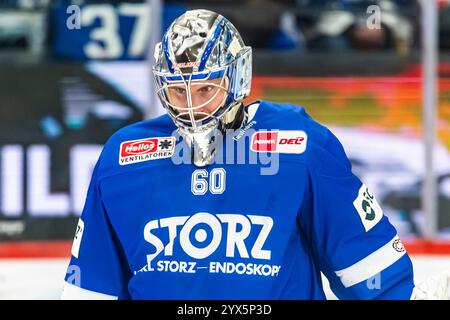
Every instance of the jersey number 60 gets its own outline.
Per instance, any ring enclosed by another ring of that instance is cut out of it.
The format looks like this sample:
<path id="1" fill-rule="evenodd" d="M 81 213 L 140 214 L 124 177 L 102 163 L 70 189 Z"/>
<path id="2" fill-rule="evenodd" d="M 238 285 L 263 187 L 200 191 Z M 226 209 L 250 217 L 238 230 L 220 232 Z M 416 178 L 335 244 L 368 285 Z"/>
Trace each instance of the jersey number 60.
<path id="1" fill-rule="evenodd" d="M 226 185 L 226 173 L 225 169 L 221 168 L 213 168 L 210 173 L 205 169 L 199 169 L 195 170 L 192 174 L 191 183 L 191 190 L 194 195 L 205 195 L 209 188 L 210 194 L 221 194 L 225 191 Z"/>

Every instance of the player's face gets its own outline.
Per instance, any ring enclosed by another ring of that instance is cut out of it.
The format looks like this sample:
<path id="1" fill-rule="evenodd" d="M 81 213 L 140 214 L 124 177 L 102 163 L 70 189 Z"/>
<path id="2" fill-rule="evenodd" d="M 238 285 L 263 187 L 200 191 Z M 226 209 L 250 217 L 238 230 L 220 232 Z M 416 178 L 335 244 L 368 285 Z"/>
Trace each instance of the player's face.
<path id="1" fill-rule="evenodd" d="M 167 88 L 168 98 L 170 103 L 178 114 L 183 114 L 181 118 L 189 119 L 189 109 L 191 108 L 196 120 L 202 119 L 206 116 L 214 114 L 222 105 L 227 95 L 227 91 L 225 85 L 225 78 L 216 78 L 218 79 L 203 80 L 200 82 L 196 82 L 192 81 L 188 87 L 184 82 L 172 84 Z M 190 98 L 191 103 L 188 102 Z"/>

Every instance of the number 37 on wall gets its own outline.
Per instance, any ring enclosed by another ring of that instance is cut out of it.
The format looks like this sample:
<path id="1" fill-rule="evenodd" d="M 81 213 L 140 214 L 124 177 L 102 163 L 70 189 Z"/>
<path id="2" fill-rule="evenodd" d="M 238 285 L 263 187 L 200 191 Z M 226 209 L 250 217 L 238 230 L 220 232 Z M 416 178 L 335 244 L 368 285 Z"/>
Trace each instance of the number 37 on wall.
<path id="1" fill-rule="evenodd" d="M 92 29 L 89 36 L 90 41 L 84 45 L 83 50 L 86 56 L 92 59 L 115 59 L 120 57 L 126 53 L 130 57 L 139 57 L 145 54 L 148 44 L 148 37 L 150 26 L 150 9 L 147 3 L 142 3 L 136 4 L 130 3 L 126 3 L 115 6 L 108 4 L 91 4 L 80 7 L 76 5 L 69 6 L 66 12 L 72 14 L 67 20 L 67 28 L 72 29 L 79 29 L 92 26 L 98 21 L 98 25 Z M 134 26 L 130 32 L 130 38 L 127 50 L 125 51 L 123 35 L 121 32 L 120 23 L 123 18 L 134 18 Z"/>

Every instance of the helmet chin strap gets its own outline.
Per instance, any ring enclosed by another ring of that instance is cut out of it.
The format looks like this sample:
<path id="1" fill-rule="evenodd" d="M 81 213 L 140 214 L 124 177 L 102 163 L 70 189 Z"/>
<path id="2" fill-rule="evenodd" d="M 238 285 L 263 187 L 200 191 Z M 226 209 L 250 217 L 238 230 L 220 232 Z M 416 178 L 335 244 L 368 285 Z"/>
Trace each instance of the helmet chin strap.
<path id="1" fill-rule="evenodd" d="M 215 119 L 206 127 L 199 131 L 186 128 L 179 127 L 178 131 L 190 148 L 191 156 L 191 160 L 193 164 L 199 167 L 203 167 L 212 163 L 218 151 L 222 147 L 223 139 L 227 129 L 235 130 L 239 128 L 244 124 L 245 118 L 245 113 L 241 103 L 239 103 L 229 109 L 221 119 Z"/>
<path id="2" fill-rule="evenodd" d="M 224 134 L 226 130 L 222 121 L 216 119 L 212 121 L 212 125 L 195 132 L 185 128 L 179 127 L 178 131 L 190 148 L 191 160 L 193 164 L 199 167 L 203 167 L 212 163 L 218 151 L 222 144 Z"/>

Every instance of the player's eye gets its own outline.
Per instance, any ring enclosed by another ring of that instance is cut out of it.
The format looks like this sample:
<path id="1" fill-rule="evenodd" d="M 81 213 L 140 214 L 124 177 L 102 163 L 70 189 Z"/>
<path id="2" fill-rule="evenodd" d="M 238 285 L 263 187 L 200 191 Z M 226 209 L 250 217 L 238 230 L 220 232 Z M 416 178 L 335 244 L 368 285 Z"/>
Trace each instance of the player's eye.
<path id="1" fill-rule="evenodd" d="M 177 87 L 173 87 L 171 88 L 174 93 L 181 95 L 185 94 L 186 90 L 185 88 Z"/>
<path id="2" fill-rule="evenodd" d="M 213 90 L 213 86 L 207 85 L 209 86 L 204 86 L 199 89 L 198 91 L 202 93 L 207 93 Z"/>

